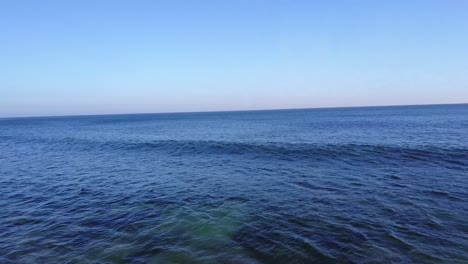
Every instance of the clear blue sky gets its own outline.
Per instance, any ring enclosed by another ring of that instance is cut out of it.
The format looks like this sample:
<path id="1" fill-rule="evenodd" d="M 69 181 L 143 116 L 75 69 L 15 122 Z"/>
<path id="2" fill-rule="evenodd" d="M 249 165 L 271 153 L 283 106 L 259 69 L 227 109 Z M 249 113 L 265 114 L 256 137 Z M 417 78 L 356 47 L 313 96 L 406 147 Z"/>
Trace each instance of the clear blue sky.
<path id="1" fill-rule="evenodd" d="M 119 1 L 115 0 L 37 1 L 6 0 L 0 2 L 0 116 L 58 115 L 153 112 L 194 111 L 371 105 L 446 103 L 468 103 L 468 1 L 464 0 L 320 1 L 256 1 L 252 0 L 184 1 L 173 0 L 161 1 Z"/>

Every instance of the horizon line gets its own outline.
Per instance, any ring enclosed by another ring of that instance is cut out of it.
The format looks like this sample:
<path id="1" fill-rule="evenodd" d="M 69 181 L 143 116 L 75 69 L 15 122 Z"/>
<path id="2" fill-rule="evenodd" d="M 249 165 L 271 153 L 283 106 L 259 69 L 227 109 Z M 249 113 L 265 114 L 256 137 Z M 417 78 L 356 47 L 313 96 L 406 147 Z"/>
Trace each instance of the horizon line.
<path id="1" fill-rule="evenodd" d="M 105 116 L 132 115 L 140 115 L 163 114 L 186 114 L 193 113 L 191 114 L 200 113 L 218 113 L 241 112 L 273 111 L 302 110 L 315 110 L 326 109 L 359 108 L 391 107 L 403 107 L 426 106 L 432 106 L 455 105 L 468 105 L 468 102 L 461 103 L 441 103 L 419 104 L 404 104 L 400 105 L 396 104 L 384 105 L 367 105 L 345 106 L 333 106 L 315 107 L 293 108 L 278 108 L 256 109 L 225 110 L 217 110 L 195 111 L 180 111 L 158 112 L 142 112 L 120 113 L 89 114 L 50 115 L 12 116 L 0 116 L 0 120 L 5 119 L 11 119 L 34 118 L 49 118 L 72 117 L 82 117 Z"/>

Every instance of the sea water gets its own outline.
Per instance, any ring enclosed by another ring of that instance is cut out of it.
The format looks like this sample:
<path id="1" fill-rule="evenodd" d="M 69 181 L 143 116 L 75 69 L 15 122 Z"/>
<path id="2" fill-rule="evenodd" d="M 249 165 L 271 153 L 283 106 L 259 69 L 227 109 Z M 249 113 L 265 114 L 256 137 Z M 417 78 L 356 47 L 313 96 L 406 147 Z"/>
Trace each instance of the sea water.
<path id="1" fill-rule="evenodd" d="M 437 105 L 431 106 L 377 107 L 260 111 L 21 118 L 0 118 L 0 263 L 390 263 L 468 263 L 468 105 Z"/>

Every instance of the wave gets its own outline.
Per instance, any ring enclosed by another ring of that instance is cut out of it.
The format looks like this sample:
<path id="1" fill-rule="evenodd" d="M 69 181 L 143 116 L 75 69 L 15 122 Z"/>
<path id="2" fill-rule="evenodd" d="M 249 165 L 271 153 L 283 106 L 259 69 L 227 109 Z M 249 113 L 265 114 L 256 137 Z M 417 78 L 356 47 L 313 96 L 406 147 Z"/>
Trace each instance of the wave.
<path id="1" fill-rule="evenodd" d="M 454 166 L 468 166 L 468 148 L 449 147 L 445 148 L 434 146 L 410 147 L 383 145 L 355 144 L 326 144 L 267 142 L 247 142 L 200 140 L 164 140 L 142 141 L 121 140 L 107 141 L 71 138 L 57 139 L 35 139 L 26 140 L 30 143 L 32 141 L 39 142 L 53 148 L 90 151 L 162 152 L 171 156 L 194 155 L 231 155 L 248 156 L 254 158 L 276 158 L 284 160 L 312 159 L 316 160 L 327 159 L 340 159 L 361 160 L 376 163 L 387 161 L 404 161 L 439 163 L 444 162 Z"/>
<path id="2" fill-rule="evenodd" d="M 176 155 L 195 154 L 215 154 L 267 156 L 280 157 L 284 159 L 311 158 L 362 158 L 369 159 L 369 157 L 378 160 L 379 158 L 390 159 L 394 158 L 421 161 L 446 161 L 458 165 L 468 165 L 468 149 L 458 148 L 442 148 L 438 147 L 416 148 L 392 146 L 376 145 L 344 144 L 311 144 L 279 143 L 275 142 L 261 143 L 218 141 L 168 140 L 157 140 L 159 141 L 126 143 L 122 142 L 113 142 L 108 144 L 121 148 L 132 150 L 150 151 L 155 150 L 164 150 Z"/>

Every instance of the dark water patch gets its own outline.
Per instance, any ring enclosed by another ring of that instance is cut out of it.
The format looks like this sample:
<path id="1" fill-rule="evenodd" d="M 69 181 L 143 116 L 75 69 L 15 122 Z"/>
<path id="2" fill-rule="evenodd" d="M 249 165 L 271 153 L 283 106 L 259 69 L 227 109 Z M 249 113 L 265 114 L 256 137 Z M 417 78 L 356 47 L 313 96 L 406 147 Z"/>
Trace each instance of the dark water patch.
<path id="1" fill-rule="evenodd" d="M 430 195 L 442 197 L 447 197 L 451 196 L 447 193 L 442 191 L 438 191 L 432 190 L 433 191 L 428 191 L 429 196 Z"/>
<path id="2" fill-rule="evenodd" d="M 460 195 L 460 197 L 456 195 L 448 193 L 443 191 L 432 190 L 430 191 L 426 191 L 428 195 L 437 197 L 446 198 L 455 201 L 462 201 L 464 200 Z"/>
<path id="3" fill-rule="evenodd" d="M 226 201 L 233 202 L 239 202 L 244 203 L 250 201 L 250 199 L 249 198 L 241 197 L 229 197 L 225 199 Z"/>
<path id="4" fill-rule="evenodd" d="M 402 184 L 394 183 L 390 183 L 389 185 L 399 188 L 406 188 L 409 186 Z"/>

